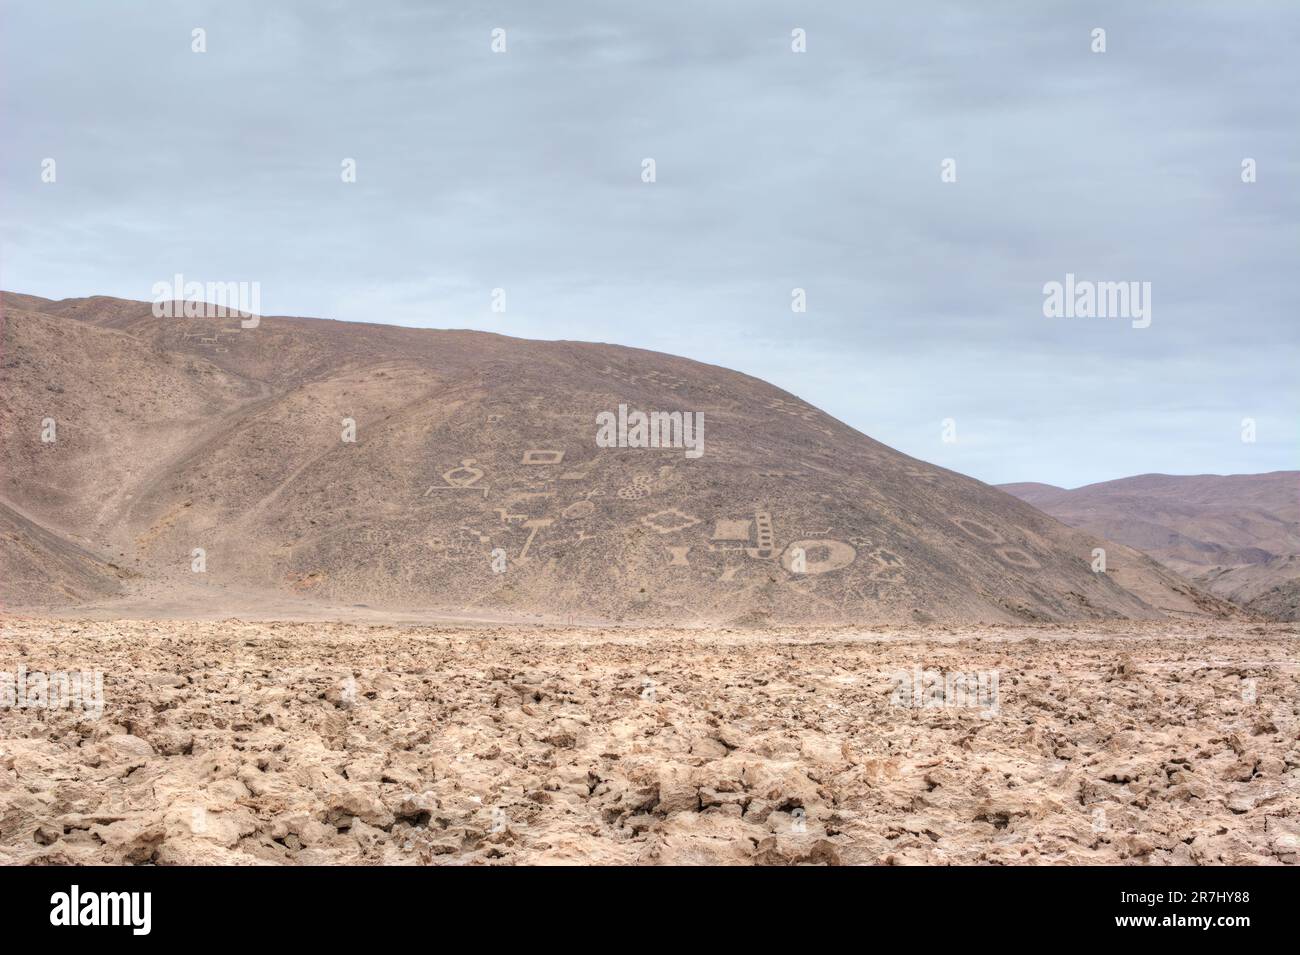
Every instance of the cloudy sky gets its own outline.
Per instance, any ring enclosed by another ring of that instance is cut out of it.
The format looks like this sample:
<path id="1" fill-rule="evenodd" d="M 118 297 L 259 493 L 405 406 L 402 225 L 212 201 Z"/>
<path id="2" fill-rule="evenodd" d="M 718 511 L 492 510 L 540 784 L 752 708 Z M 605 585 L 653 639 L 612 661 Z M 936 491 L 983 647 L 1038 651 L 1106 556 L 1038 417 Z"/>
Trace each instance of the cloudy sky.
<path id="1" fill-rule="evenodd" d="M 990 482 L 1036 480 L 1071 486 L 1138 473 L 1254 472 L 1300 468 L 1300 109 L 1300 8 L 1290 1 L 1097 3 L 633 2 L 208 2 L 58 3 L 5 0 L 0 5 L 0 212 L 0 287 L 54 298 L 102 294 L 149 300 L 153 283 L 170 278 L 260 282 L 263 312 L 636 345 L 736 368 L 778 384 L 888 445 Z M 1072 273 L 1082 280 L 1151 282 L 1151 326 L 1120 319 L 1044 317 L 1043 285 Z M 806 289 L 807 312 L 791 311 L 793 288 Z M 492 312 L 492 289 L 506 289 L 506 312 Z M 1257 182 L 1242 182 L 1243 159 L 1255 159 Z M 791 51 L 793 29 L 806 31 L 806 53 Z M 206 53 L 192 52 L 194 29 L 206 30 Z M 341 181 L 346 158 L 356 160 L 356 183 Z M 956 182 L 942 181 L 943 160 L 955 159 Z M 1105 53 L 1093 52 L 1093 29 L 1105 29 Z M 56 182 L 41 181 L 46 158 L 55 159 Z M 1256 441 L 1242 441 L 1244 418 L 1255 420 Z M 496 28 L 505 29 L 505 53 L 491 50 Z M 655 182 L 642 181 L 645 158 L 655 160 Z M 944 419 L 955 422 L 956 442 L 944 442 Z"/>

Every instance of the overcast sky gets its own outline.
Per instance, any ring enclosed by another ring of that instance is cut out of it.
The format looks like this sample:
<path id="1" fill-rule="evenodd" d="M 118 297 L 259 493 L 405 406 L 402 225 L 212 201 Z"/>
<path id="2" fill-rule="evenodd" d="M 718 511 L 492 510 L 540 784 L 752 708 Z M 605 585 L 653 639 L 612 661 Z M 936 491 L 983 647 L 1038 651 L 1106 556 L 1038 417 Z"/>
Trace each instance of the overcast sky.
<path id="1" fill-rule="evenodd" d="M 149 300 L 153 284 L 178 272 L 198 281 L 259 281 L 264 313 L 495 331 L 522 337 L 606 341 L 654 349 L 739 369 L 777 384 L 890 446 L 990 482 L 1033 480 L 1071 486 L 1138 473 L 1257 472 L 1300 467 L 1300 64 L 1300 6 L 1294 3 L 818 2 L 490 3 L 38 2 L 1 2 L 0 287 L 55 298 L 102 294 Z M 1151 282 L 1151 326 L 1120 319 L 1044 317 L 1043 285 L 1072 273 L 1083 280 Z M 807 312 L 791 311 L 793 288 L 807 289 Z M 506 312 L 491 311 L 492 289 L 506 289 Z M 342 182 L 343 159 L 356 159 L 357 182 Z M 793 29 L 806 30 L 806 53 L 791 51 Z M 1242 182 L 1244 158 L 1256 160 L 1257 182 Z M 192 52 L 194 28 L 206 30 L 206 53 Z M 506 53 L 491 50 L 493 29 L 505 29 Z M 1242 419 L 1255 419 L 1256 442 L 1242 441 Z M 1093 53 L 1093 28 L 1105 29 L 1106 52 Z M 946 158 L 956 159 L 956 183 L 940 179 Z M 655 159 L 656 182 L 642 182 L 643 159 Z M 56 182 L 41 182 L 45 158 L 55 159 Z M 956 442 L 943 441 L 943 419 L 955 421 Z"/>

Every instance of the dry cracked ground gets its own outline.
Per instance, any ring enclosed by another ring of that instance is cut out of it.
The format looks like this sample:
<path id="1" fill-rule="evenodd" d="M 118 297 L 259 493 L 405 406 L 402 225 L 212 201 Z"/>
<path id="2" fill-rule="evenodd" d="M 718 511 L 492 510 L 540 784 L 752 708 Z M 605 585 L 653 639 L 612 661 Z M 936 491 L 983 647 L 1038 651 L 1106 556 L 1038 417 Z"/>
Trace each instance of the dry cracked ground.
<path id="1" fill-rule="evenodd" d="M 390 624 L 79 621 L 9 617 L 0 626 L 8 672 L 103 671 L 103 711 L 15 706 L 0 709 L 0 863 L 305 864 L 453 865 L 539 863 L 734 864 L 1295 864 L 1300 856 L 1300 626 L 1179 623 L 912 629 L 659 630 L 414 627 Z M 996 706 L 918 705 L 893 674 L 917 671 L 998 675 Z"/>

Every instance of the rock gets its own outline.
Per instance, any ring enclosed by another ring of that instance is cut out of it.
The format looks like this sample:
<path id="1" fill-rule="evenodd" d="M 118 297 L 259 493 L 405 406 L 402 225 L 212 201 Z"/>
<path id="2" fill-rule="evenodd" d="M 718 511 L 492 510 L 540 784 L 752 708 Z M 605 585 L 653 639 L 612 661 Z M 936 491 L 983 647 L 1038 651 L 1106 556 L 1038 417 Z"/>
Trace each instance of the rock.
<path id="1" fill-rule="evenodd" d="M 122 855 L 126 862 L 141 863 L 150 861 L 164 841 L 165 831 L 160 814 L 156 813 L 119 820 L 107 825 L 94 825 L 91 830 L 107 847 Z"/>
<path id="2" fill-rule="evenodd" d="M 176 729 L 158 728 L 150 731 L 148 739 L 158 754 L 165 756 L 175 756 L 187 754 L 192 751 L 194 743 L 194 735 L 189 732 Z"/>
<path id="3" fill-rule="evenodd" d="M 658 773 L 659 799 L 654 811 L 666 815 L 686 811 L 696 811 L 699 807 L 698 785 L 693 781 L 691 769 L 678 764 L 665 764 Z"/>
<path id="4" fill-rule="evenodd" d="M 328 822 L 343 825 L 348 817 L 356 817 L 370 825 L 383 829 L 390 827 L 395 820 L 394 814 L 385 807 L 376 794 L 362 785 L 343 782 L 335 782 L 330 785 L 325 795 Z"/>
<path id="5" fill-rule="evenodd" d="M 692 742 L 690 748 L 690 754 L 708 760 L 725 758 L 729 750 L 718 739 L 710 737 L 697 737 Z"/>
<path id="6" fill-rule="evenodd" d="M 356 841 L 363 851 L 369 851 L 379 844 L 386 841 L 387 835 L 384 831 L 369 825 L 358 817 L 353 822 L 350 831 L 351 837 Z"/>
<path id="7" fill-rule="evenodd" d="M 417 824 L 422 825 L 428 822 L 433 815 L 439 808 L 439 802 L 432 792 L 426 792 L 419 794 L 408 794 L 403 797 L 395 814 L 398 819 L 415 820 Z"/>
<path id="8" fill-rule="evenodd" d="M 544 737 L 544 741 L 553 746 L 566 749 L 576 747 L 583 729 L 581 724 L 571 719 L 558 719 L 548 728 Z"/>
<path id="9" fill-rule="evenodd" d="M 148 741 L 140 737 L 126 734 L 108 736 L 100 744 L 115 761 L 123 761 L 135 763 L 144 763 L 155 756 L 155 751 Z"/>

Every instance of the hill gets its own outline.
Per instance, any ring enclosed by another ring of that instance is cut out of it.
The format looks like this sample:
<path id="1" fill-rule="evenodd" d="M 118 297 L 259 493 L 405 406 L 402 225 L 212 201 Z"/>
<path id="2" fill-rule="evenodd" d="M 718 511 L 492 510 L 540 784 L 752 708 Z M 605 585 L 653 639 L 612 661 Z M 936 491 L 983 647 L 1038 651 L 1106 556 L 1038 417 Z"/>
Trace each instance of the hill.
<path id="1" fill-rule="evenodd" d="M 1065 526 L 1003 491 L 896 452 L 760 379 L 686 359 L 608 344 L 527 341 L 483 332 L 433 330 L 268 316 L 250 329 L 235 318 L 155 318 L 148 303 L 99 298 L 54 301 L 6 293 L 0 367 L 0 501 L 32 523 L 7 524 L 0 570 L 40 563 L 48 576 L 5 572 L 0 594 L 9 607 L 57 607 L 126 590 L 133 598 L 231 602 L 292 598 L 318 604 L 533 619 L 684 623 L 1079 620 L 1220 612 L 1220 605 L 1137 551 Z M 703 416 L 701 454 L 688 447 L 602 447 L 597 423 L 620 415 L 636 434 L 634 411 Z M 1092 551 L 1108 549 L 1108 573 L 1091 571 Z M 48 420 L 55 424 L 55 441 L 41 440 Z"/>

